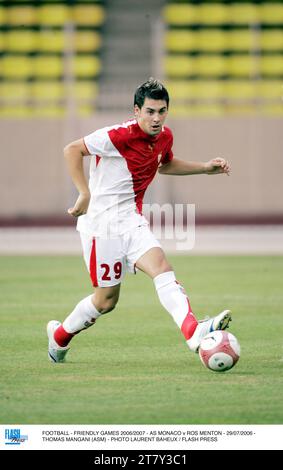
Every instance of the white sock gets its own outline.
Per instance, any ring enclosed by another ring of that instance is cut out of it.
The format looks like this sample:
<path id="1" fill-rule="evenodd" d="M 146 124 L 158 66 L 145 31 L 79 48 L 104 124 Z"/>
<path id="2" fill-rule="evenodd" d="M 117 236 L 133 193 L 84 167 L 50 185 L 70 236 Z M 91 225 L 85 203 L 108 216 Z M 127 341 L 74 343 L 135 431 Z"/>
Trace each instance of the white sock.
<path id="1" fill-rule="evenodd" d="M 170 314 L 175 322 L 181 330 L 187 341 L 193 334 L 198 323 L 192 312 L 188 298 L 183 288 L 176 280 L 174 272 L 170 271 L 171 272 L 166 272 L 159 275 L 154 278 L 154 282 L 160 302 L 163 306 Z"/>
<path id="2" fill-rule="evenodd" d="M 79 302 L 71 313 L 64 321 L 62 325 L 66 332 L 74 334 L 93 325 L 98 317 L 102 314 L 97 310 L 92 301 L 93 293 Z"/>

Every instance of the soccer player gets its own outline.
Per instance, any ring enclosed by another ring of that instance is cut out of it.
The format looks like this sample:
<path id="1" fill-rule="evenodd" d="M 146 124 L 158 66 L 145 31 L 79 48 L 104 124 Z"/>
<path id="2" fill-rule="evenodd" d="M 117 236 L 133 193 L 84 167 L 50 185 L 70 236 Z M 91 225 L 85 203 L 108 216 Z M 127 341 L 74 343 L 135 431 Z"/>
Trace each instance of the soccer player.
<path id="1" fill-rule="evenodd" d="M 192 311 L 189 300 L 183 288 L 177 281 L 172 267 L 167 260 L 160 244 L 151 232 L 147 221 L 142 214 L 142 205 L 144 193 L 157 172 L 168 175 L 219 174 L 229 174 L 230 166 L 222 157 L 203 162 L 184 161 L 175 157 L 172 150 L 173 138 L 171 130 L 163 125 L 168 114 L 169 96 L 163 84 L 155 79 L 151 78 L 136 89 L 134 100 L 134 119 L 124 123 L 100 129 L 65 146 L 64 153 L 70 175 L 78 191 L 78 197 L 73 207 L 67 211 L 70 215 L 78 218 L 77 228 L 80 233 L 84 257 L 95 292 L 79 302 L 63 322 L 52 320 L 47 324 L 47 333 L 49 341 L 48 352 L 50 360 L 56 363 L 64 361 L 71 339 L 81 331 L 95 324 L 99 317 L 114 309 L 118 301 L 121 283 L 127 271 L 134 273 L 137 268 L 152 278 L 160 301 L 181 330 L 190 349 L 197 352 L 202 338 L 211 331 L 227 329 L 231 318 L 231 311 L 225 310 L 209 320 L 198 322 Z M 89 186 L 87 183 L 83 168 L 83 158 L 91 155 Z"/>

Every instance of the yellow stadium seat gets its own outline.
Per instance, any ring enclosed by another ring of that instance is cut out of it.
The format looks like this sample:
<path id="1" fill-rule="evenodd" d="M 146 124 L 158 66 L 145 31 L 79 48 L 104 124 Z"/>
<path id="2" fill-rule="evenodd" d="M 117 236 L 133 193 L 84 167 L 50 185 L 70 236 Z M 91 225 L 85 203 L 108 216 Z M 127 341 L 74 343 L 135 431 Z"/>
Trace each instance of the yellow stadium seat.
<path id="1" fill-rule="evenodd" d="M 7 9 L 0 6 L 0 24 L 2 25 L 6 24 L 7 20 L 6 16 L 7 14 Z"/>
<path id="2" fill-rule="evenodd" d="M 72 10 L 73 19 L 76 24 L 80 26 L 100 26 L 103 24 L 105 17 L 104 8 L 98 5 L 75 5 Z"/>
<path id="3" fill-rule="evenodd" d="M 226 74 L 227 72 L 226 58 L 222 56 L 213 56 L 203 55 L 195 58 L 195 73 L 200 76 L 207 77 L 216 77 L 221 76 Z"/>
<path id="4" fill-rule="evenodd" d="M 260 72 L 262 75 L 267 76 L 278 76 L 278 75 L 282 76 L 283 74 L 283 60 L 281 55 L 274 55 L 270 56 L 263 56 L 260 61 L 260 67 L 259 65 Z"/>
<path id="5" fill-rule="evenodd" d="M 101 66 L 100 61 L 96 56 L 90 55 L 79 55 L 74 58 L 74 75 L 79 78 L 96 76 L 99 74 Z"/>
<path id="6" fill-rule="evenodd" d="M 198 48 L 200 51 L 215 52 L 223 50 L 227 47 L 227 33 L 223 31 L 219 30 L 204 30 L 206 29 L 199 31 L 198 38 Z"/>
<path id="7" fill-rule="evenodd" d="M 28 78 L 32 76 L 33 72 L 33 67 L 31 58 L 23 56 L 5 56 L 2 60 L 2 74 L 4 78 Z"/>
<path id="8" fill-rule="evenodd" d="M 78 52 L 87 52 L 96 51 L 100 48 L 101 44 L 101 37 L 97 32 L 93 31 L 78 31 L 75 33 L 74 40 L 74 49 Z"/>
<path id="9" fill-rule="evenodd" d="M 273 99 L 280 101 L 282 107 L 282 100 L 283 90 L 282 81 L 278 80 L 260 80 L 258 83 L 258 96 L 261 98 L 272 100 Z"/>
<path id="10" fill-rule="evenodd" d="M 283 51 L 283 31 L 279 29 L 275 29 L 277 30 L 266 31 L 262 31 L 262 32 L 259 39 L 260 48 L 265 51 Z M 283 18 L 282 21 L 283 23 Z"/>
<path id="11" fill-rule="evenodd" d="M 283 19 L 283 6 L 282 2 L 280 3 L 273 3 L 268 1 L 258 6 L 260 22 L 266 24 L 276 24 L 281 23 L 282 25 Z"/>
<path id="12" fill-rule="evenodd" d="M 51 103 L 49 104 L 43 104 L 45 105 L 40 104 L 39 106 L 33 108 L 32 113 L 33 117 L 44 118 L 63 118 L 66 114 L 66 109 L 64 105 L 58 105 Z"/>
<path id="13" fill-rule="evenodd" d="M 203 4 L 199 6 L 200 14 L 200 19 L 202 24 L 209 25 L 218 25 L 226 23 L 230 23 L 230 9 L 228 5 L 224 5 L 220 3 L 216 4 Z"/>
<path id="14" fill-rule="evenodd" d="M 223 105 L 220 103 L 215 103 L 217 102 L 213 103 L 198 103 L 190 110 L 190 114 L 196 116 L 218 117 L 223 115 L 224 109 Z"/>
<path id="15" fill-rule="evenodd" d="M 272 104 L 264 103 L 266 104 L 262 104 L 260 110 L 261 108 L 261 114 L 269 116 L 283 116 L 283 108 L 282 104 Z"/>
<path id="16" fill-rule="evenodd" d="M 12 30 L 6 33 L 6 50 L 9 52 L 30 52 L 36 50 L 37 44 L 37 33 L 33 31 L 21 30 Z"/>
<path id="17" fill-rule="evenodd" d="M 224 97 L 225 95 L 223 86 L 223 82 L 220 80 L 188 80 L 186 81 L 170 81 L 166 83 L 170 92 L 170 97 L 174 100 L 184 100 L 188 99 L 199 100 L 218 100 Z"/>
<path id="18" fill-rule="evenodd" d="M 230 5 L 230 19 L 232 24 L 257 24 L 259 21 L 259 10 L 258 5 L 250 3 L 234 3 Z"/>
<path id="19" fill-rule="evenodd" d="M 7 105 L 0 107 L 0 114 L 1 118 L 9 118 L 7 119 L 14 118 L 27 118 L 32 116 L 32 108 L 23 104 L 21 105 L 16 104 L 12 105 Z"/>
<path id="20" fill-rule="evenodd" d="M 227 103 L 225 106 L 225 112 L 226 116 L 228 114 L 234 116 L 251 116 L 255 115 L 256 112 L 257 114 L 257 109 L 253 103 L 249 104 L 250 103 Z"/>
<path id="21" fill-rule="evenodd" d="M 171 81 L 166 81 L 166 87 L 172 100 L 181 100 L 190 99 L 194 98 L 195 94 L 195 81 L 188 80 L 182 81 L 184 80 L 169 80 Z"/>
<path id="22" fill-rule="evenodd" d="M 93 100 L 96 98 L 98 90 L 97 83 L 92 80 L 90 81 L 78 81 L 74 84 L 72 92 L 74 96 L 77 100 Z"/>
<path id="23" fill-rule="evenodd" d="M 198 81 L 196 82 L 195 91 L 195 95 L 197 99 L 202 100 L 218 100 L 223 98 L 225 94 L 224 91 L 223 82 L 220 80 L 207 80 L 205 81 Z"/>
<path id="24" fill-rule="evenodd" d="M 0 94 L 1 100 L 5 100 L 10 103 L 11 101 L 20 102 L 31 97 L 31 88 L 29 83 L 23 82 L 15 82 L 5 81 L 0 84 Z"/>
<path id="25" fill-rule="evenodd" d="M 170 77 L 181 77 L 190 76 L 194 74 L 194 67 L 195 59 L 187 56 L 166 56 L 165 59 L 164 64 L 165 74 Z"/>
<path id="26" fill-rule="evenodd" d="M 230 31 L 228 34 L 229 49 L 233 51 L 249 51 L 254 49 L 257 45 L 257 33 L 249 30 L 250 29 L 247 29 L 243 30 L 238 30 Z"/>
<path id="27" fill-rule="evenodd" d="M 87 104 L 83 105 L 79 105 L 78 108 L 78 115 L 81 117 L 87 117 L 92 116 L 94 112 L 94 108 L 93 105 Z"/>
<path id="28" fill-rule="evenodd" d="M 32 84 L 32 93 L 34 98 L 40 100 L 46 101 L 63 100 L 65 96 L 65 92 L 64 85 L 62 82 L 50 81 L 37 81 Z"/>
<path id="29" fill-rule="evenodd" d="M 42 52 L 49 52 L 60 53 L 64 51 L 65 40 L 64 37 L 64 32 L 60 31 L 44 30 L 44 29 L 39 33 L 38 40 L 38 49 Z"/>
<path id="30" fill-rule="evenodd" d="M 47 5 L 49 4 L 38 7 L 38 17 L 40 25 L 57 26 L 62 26 L 70 20 L 70 10 L 65 4 Z"/>
<path id="31" fill-rule="evenodd" d="M 167 50 L 170 51 L 182 52 L 194 50 L 198 48 L 198 34 L 195 32 L 187 30 L 182 30 L 178 31 L 168 31 L 165 35 L 165 45 Z"/>
<path id="32" fill-rule="evenodd" d="M 34 58 L 34 73 L 35 77 L 48 78 L 58 78 L 63 75 L 64 71 L 63 65 L 63 61 L 60 57 L 54 56 L 41 56 Z"/>
<path id="33" fill-rule="evenodd" d="M 14 6 L 7 9 L 7 15 L 6 19 L 8 24 L 14 26 L 31 26 L 36 24 L 38 20 L 37 19 L 37 9 L 31 6 L 26 6 L 22 5 L 24 6 Z"/>
<path id="34" fill-rule="evenodd" d="M 163 16 L 166 22 L 170 25 L 180 25 L 195 24 L 200 22 L 200 17 L 199 8 L 194 5 L 189 5 L 178 4 L 174 5 L 168 5 L 164 8 L 163 12 Z"/>
<path id="35" fill-rule="evenodd" d="M 6 36 L 5 32 L 4 34 L 0 32 L 0 52 L 4 51 L 6 48 Z"/>
<path id="36" fill-rule="evenodd" d="M 255 82 L 251 80 L 244 81 L 240 81 L 228 80 L 225 84 L 225 96 L 230 99 L 238 99 L 242 100 L 253 99 L 257 97 L 257 82 Z"/>
<path id="37" fill-rule="evenodd" d="M 233 77 L 252 77 L 257 75 L 258 69 L 258 62 L 257 58 L 249 55 L 233 55 L 227 59 L 229 74 Z"/>

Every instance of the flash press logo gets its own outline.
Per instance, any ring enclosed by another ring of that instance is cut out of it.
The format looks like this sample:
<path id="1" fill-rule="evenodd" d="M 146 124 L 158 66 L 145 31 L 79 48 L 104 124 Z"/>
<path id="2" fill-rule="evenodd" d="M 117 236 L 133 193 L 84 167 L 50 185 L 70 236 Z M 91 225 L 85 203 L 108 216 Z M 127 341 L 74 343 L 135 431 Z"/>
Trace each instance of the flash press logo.
<path id="1" fill-rule="evenodd" d="M 28 440 L 28 436 L 26 435 L 21 435 L 21 433 L 20 429 L 16 428 L 12 428 L 14 429 L 5 429 L 5 444 L 8 445 L 19 445 Z"/>

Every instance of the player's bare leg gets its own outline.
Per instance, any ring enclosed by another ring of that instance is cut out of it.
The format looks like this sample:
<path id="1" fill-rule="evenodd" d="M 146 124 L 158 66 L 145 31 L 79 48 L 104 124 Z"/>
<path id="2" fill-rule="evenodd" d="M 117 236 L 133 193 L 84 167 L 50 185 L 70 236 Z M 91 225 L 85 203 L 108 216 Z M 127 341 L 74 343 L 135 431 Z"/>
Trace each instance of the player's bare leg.
<path id="1" fill-rule="evenodd" d="M 183 288 L 176 279 L 174 272 L 171 266 L 168 262 L 162 248 L 155 247 L 146 252 L 136 263 L 137 268 L 149 275 L 153 279 L 160 301 L 163 306 L 171 315 L 183 334 L 189 347 L 193 351 L 197 352 L 201 339 L 208 333 L 215 330 L 227 328 L 231 319 L 231 312 L 226 310 L 215 317 L 199 323 L 193 314 L 188 297 Z"/>
<path id="2" fill-rule="evenodd" d="M 60 322 L 53 320 L 48 323 L 47 327 L 47 331 L 49 342 L 48 352 L 50 360 L 53 362 L 64 362 L 67 353 L 69 349 L 69 343 L 73 337 L 81 331 L 92 326 L 101 315 L 109 312 L 114 309 L 117 302 L 118 302 L 120 290 L 120 284 L 109 287 L 97 287 L 94 294 L 91 295 L 79 302 L 75 308 L 62 324 Z"/>

